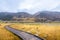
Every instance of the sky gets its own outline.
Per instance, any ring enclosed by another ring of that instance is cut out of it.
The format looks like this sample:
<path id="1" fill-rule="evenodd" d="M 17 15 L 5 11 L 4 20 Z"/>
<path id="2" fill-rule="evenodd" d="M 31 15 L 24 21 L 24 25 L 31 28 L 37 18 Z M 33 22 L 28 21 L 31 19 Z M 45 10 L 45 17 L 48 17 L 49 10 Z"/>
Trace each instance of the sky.
<path id="1" fill-rule="evenodd" d="M 0 0 L 0 12 L 27 12 L 31 14 L 34 14 L 35 12 L 42 11 L 59 11 L 60 13 L 60 0 Z"/>

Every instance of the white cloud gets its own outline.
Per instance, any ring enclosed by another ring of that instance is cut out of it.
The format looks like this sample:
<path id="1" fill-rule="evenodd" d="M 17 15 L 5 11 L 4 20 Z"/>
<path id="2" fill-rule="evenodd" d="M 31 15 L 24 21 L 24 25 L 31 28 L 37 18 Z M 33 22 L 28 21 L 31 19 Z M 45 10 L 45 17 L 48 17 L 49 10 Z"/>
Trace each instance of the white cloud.
<path id="1" fill-rule="evenodd" d="M 24 0 L 23 2 L 19 4 L 18 8 L 21 9 L 28 9 L 28 10 L 32 8 L 33 7 L 33 3 L 36 1 L 32 0 Z"/>
<path id="2" fill-rule="evenodd" d="M 9 9 L 9 8 L 6 1 L 0 1 L 0 11 L 8 11 Z"/>
<path id="3" fill-rule="evenodd" d="M 60 0 L 23 0 L 21 1 L 21 0 L 9 0 L 8 2 L 7 0 L 0 0 L 0 11 L 9 11 L 9 12 L 26 11 L 26 12 L 34 13 L 38 11 L 49 10 L 49 11 L 54 11 L 52 9 L 59 11 L 60 9 L 59 9 L 60 7 L 57 9 L 56 7 L 57 7 L 58 5 L 60 5 Z M 56 9 L 55 9 L 56 8 Z"/>
<path id="4" fill-rule="evenodd" d="M 25 0 L 21 3 L 20 3 L 18 8 L 22 10 L 26 9 L 31 12 L 34 11 L 35 12 L 41 10 L 51 10 L 55 8 L 56 8 L 56 5 L 57 7 L 60 3 L 60 1 L 54 0 Z"/>
<path id="5" fill-rule="evenodd" d="M 0 12 L 17 12 L 18 7 L 17 7 L 19 3 L 20 0 L 0 0 Z"/>

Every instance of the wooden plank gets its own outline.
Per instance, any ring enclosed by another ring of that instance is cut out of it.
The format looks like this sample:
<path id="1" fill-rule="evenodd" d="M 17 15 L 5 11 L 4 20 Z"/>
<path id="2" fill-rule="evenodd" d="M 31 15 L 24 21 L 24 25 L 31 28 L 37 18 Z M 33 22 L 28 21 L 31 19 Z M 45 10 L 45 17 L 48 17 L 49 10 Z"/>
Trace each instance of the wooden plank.
<path id="1" fill-rule="evenodd" d="M 22 40 L 43 40 L 43 39 L 35 35 L 25 32 L 24 31 L 15 29 L 8 26 L 5 26 L 5 28 L 18 36 L 22 38 Z"/>

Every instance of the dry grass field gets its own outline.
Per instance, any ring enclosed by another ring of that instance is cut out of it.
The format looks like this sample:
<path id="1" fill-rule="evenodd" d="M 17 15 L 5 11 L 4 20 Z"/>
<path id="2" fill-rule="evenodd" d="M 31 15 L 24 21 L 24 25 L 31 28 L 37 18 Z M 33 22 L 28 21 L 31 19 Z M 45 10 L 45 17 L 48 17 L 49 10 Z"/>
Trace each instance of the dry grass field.
<path id="1" fill-rule="evenodd" d="M 0 23 L 0 40 L 19 40 L 19 38 L 8 31 L 3 27 L 8 24 L 4 23 Z"/>
<path id="2" fill-rule="evenodd" d="M 16 29 L 25 31 L 31 33 L 40 37 L 46 40 L 60 40 L 60 23 L 0 23 L 0 40 L 19 40 L 19 38 L 18 37 L 14 35 L 3 27 L 6 25 L 10 25 L 11 27 Z"/>

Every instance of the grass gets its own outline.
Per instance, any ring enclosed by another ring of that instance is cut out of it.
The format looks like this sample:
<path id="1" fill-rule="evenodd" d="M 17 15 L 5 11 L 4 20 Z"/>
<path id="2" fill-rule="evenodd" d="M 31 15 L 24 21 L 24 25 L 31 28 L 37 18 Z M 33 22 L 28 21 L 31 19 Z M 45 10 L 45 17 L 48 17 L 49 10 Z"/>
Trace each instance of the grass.
<path id="1" fill-rule="evenodd" d="M 46 40 L 60 40 L 60 23 L 0 23 L 0 40 L 19 40 L 19 38 L 11 33 L 12 32 L 7 31 L 4 27 L 6 25 L 10 25 L 11 27 L 16 29 L 25 31 L 31 33 L 40 37 Z"/>
<path id="2" fill-rule="evenodd" d="M 24 24 L 18 24 L 20 23 L 16 24 L 11 24 L 11 28 L 12 27 L 16 29 L 25 31 L 31 33 L 40 37 L 46 40 L 60 40 L 60 24 L 59 26 L 60 23 L 45 23 L 33 24 L 28 23 Z"/>
<path id="3" fill-rule="evenodd" d="M 0 40 L 19 40 L 19 38 L 8 31 L 3 27 L 8 24 L 4 23 L 0 23 Z"/>

